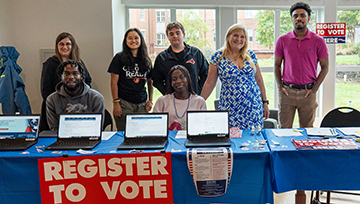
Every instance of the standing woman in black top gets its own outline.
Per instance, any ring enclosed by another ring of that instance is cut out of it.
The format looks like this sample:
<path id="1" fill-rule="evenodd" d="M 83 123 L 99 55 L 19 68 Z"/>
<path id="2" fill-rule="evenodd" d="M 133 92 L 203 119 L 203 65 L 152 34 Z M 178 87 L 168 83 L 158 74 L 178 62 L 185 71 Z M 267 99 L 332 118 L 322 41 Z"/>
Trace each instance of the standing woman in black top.
<path id="1" fill-rule="evenodd" d="M 152 102 L 153 88 L 150 73 L 152 66 L 144 39 L 140 31 L 136 28 L 131 28 L 126 31 L 123 42 L 123 50 L 115 55 L 109 67 L 108 72 L 111 73 L 111 89 L 113 100 L 113 113 L 117 128 L 118 131 L 124 131 L 125 127 L 125 116 L 127 113 L 140 112 L 147 112 L 151 110 L 152 106 Z M 147 97 L 145 83 L 147 83 L 148 91 L 148 95 Z"/>
<path id="2" fill-rule="evenodd" d="M 43 100 L 41 112 L 41 118 L 39 130 L 49 130 L 46 118 L 46 99 L 51 93 L 55 92 L 55 87 L 61 80 L 57 74 L 56 70 L 60 63 L 65 61 L 71 59 L 79 61 L 83 64 L 85 73 L 85 83 L 90 86 L 92 80 L 88 71 L 84 63 L 80 57 L 79 48 L 74 37 L 70 33 L 64 32 L 58 35 L 56 39 L 55 46 L 55 55 L 47 59 L 43 64 L 42 72 L 41 77 L 41 92 Z"/>

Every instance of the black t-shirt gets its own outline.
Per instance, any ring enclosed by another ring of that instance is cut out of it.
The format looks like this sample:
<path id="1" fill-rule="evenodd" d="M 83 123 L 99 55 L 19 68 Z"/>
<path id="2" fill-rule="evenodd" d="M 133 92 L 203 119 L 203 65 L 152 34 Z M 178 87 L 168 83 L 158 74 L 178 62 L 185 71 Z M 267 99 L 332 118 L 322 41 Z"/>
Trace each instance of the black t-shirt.
<path id="1" fill-rule="evenodd" d="M 145 84 L 150 76 L 149 72 L 141 73 L 138 66 L 144 66 L 143 63 L 138 63 L 140 59 L 130 56 L 131 61 L 131 65 L 125 65 L 121 60 L 120 53 L 117 53 L 114 57 L 109 67 L 108 72 L 119 75 L 118 86 L 118 97 L 132 103 L 138 104 L 146 101 L 147 97 L 146 89 Z"/>
<path id="2" fill-rule="evenodd" d="M 176 57 L 177 57 L 178 61 L 182 62 L 181 61 L 183 60 L 185 53 L 185 49 L 183 50 L 182 51 L 178 53 L 174 52 Z"/>

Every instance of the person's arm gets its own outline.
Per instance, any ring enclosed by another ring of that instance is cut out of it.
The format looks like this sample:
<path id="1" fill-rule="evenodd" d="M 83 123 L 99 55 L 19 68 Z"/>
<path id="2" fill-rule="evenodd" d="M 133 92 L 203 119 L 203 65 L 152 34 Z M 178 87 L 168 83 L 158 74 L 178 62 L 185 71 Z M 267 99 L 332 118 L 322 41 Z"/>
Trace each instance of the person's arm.
<path id="1" fill-rule="evenodd" d="M 46 101 L 46 117 L 48 125 L 51 130 L 54 130 L 58 128 L 59 120 L 59 116 L 57 115 L 56 114 L 54 100 L 53 101 L 52 97 L 48 97 Z"/>
<path id="2" fill-rule="evenodd" d="M 279 92 L 283 92 L 287 95 L 288 95 L 287 90 L 283 87 L 282 82 L 281 67 L 283 59 L 282 57 L 275 56 L 274 67 L 275 67 L 274 72 L 276 81 L 278 86 Z"/>
<path id="3" fill-rule="evenodd" d="M 203 54 L 202 54 L 200 50 L 199 52 L 200 54 L 200 58 L 202 62 L 201 68 L 200 66 L 199 71 L 199 79 L 198 81 L 199 87 L 203 87 L 208 76 L 209 64 L 207 60 Z"/>
<path id="4" fill-rule="evenodd" d="M 163 98 L 160 97 L 156 102 L 154 107 L 153 110 L 154 113 L 159 113 L 163 112 L 164 108 L 163 102 Z"/>
<path id="5" fill-rule="evenodd" d="M 122 113 L 122 110 L 120 105 L 120 101 L 117 100 L 120 100 L 118 96 L 118 85 L 119 75 L 117 74 L 111 73 L 111 90 L 113 101 L 113 114 L 120 117 Z"/>
<path id="6" fill-rule="evenodd" d="M 81 60 L 81 62 L 84 67 L 84 76 L 85 74 L 84 78 L 85 76 L 84 82 L 91 87 L 91 85 L 92 79 L 88 70 L 84 62 Z"/>
<path id="7" fill-rule="evenodd" d="M 205 100 L 209 97 L 215 86 L 217 81 L 218 75 L 218 71 L 217 66 L 213 65 L 215 64 L 210 64 L 209 67 L 209 73 L 202 90 L 201 95 Z"/>
<path id="8" fill-rule="evenodd" d="M 266 101 L 267 100 L 265 87 L 264 84 L 260 69 L 259 64 L 258 62 L 255 66 L 256 66 L 256 70 L 255 79 L 260 89 L 262 98 L 262 101 Z M 263 114 L 265 119 L 269 118 L 270 113 L 269 108 L 267 103 L 263 103 L 264 109 L 264 110 Z"/>
<path id="9" fill-rule="evenodd" d="M 41 93 L 43 100 L 47 100 L 46 99 L 50 94 L 54 92 L 53 87 L 55 87 L 54 83 L 57 83 L 54 81 L 56 81 L 53 77 L 56 71 L 56 67 L 54 67 L 52 63 L 48 62 L 45 62 L 43 65 L 41 77 Z"/>
<path id="10" fill-rule="evenodd" d="M 147 79 L 148 96 L 148 99 L 146 103 L 146 110 L 148 113 L 151 109 L 153 105 L 153 90 L 152 79 L 149 78 L 150 79 Z"/>
<path id="11" fill-rule="evenodd" d="M 164 83 L 164 80 L 166 80 L 166 76 L 162 76 L 164 75 L 160 72 L 160 67 L 164 66 L 163 65 L 161 62 L 161 56 L 157 56 L 156 61 L 155 59 L 154 69 L 152 70 L 152 74 L 153 86 L 156 87 L 164 96 L 166 93 L 166 87 Z"/>
<path id="12" fill-rule="evenodd" d="M 316 93 L 320 86 L 324 80 L 328 72 L 328 69 L 329 61 L 328 57 L 324 58 L 319 59 L 321 70 L 319 74 L 315 84 L 312 88 L 313 89 L 308 90 L 307 94 L 305 95 L 305 99 L 309 94 L 314 93 Z"/>

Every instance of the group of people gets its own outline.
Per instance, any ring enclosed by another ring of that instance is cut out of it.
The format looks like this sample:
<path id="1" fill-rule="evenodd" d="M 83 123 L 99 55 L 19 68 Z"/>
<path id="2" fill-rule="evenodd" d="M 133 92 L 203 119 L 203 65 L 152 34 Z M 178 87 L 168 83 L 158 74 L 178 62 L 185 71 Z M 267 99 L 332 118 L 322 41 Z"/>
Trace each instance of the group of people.
<path id="1" fill-rule="evenodd" d="M 166 35 L 171 45 L 157 56 L 153 67 L 149 56 L 144 38 L 140 31 L 136 28 L 131 28 L 126 31 L 122 45 L 123 49 L 112 58 L 108 71 L 111 75 L 111 89 L 113 104 L 113 114 L 118 131 L 123 131 L 125 127 L 125 114 L 135 112 L 149 112 L 152 108 L 154 112 L 169 112 L 169 130 L 186 130 L 186 111 L 191 110 L 206 110 L 205 100 L 209 97 L 216 84 L 218 77 L 221 82 L 221 90 L 218 110 L 229 110 L 231 127 L 238 127 L 242 129 L 249 129 L 253 126 L 262 126 L 263 120 L 269 117 L 269 102 L 267 98 L 259 63 L 255 53 L 248 48 L 248 35 L 245 27 L 240 24 L 233 24 L 226 33 L 224 46 L 212 55 L 210 65 L 200 50 L 183 42 L 186 30 L 180 22 L 170 22 L 166 27 Z M 325 41 L 307 28 L 311 13 L 310 5 L 298 1 L 290 9 L 290 13 L 294 26 L 294 30 L 280 37 L 276 43 L 275 52 L 275 75 L 280 93 L 279 116 L 280 127 L 291 127 L 296 109 L 299 113 L 301 127 L 312 127 L 315 118 L 316 102 L 316 93 L 328 71 L 328 53 Z M 56 40 L 55 49 L 56 54 L 44 62 L 41 80 L 41 92 L 44 100 L 42 108 L 42 115 L 47 117 L 47 123 L 50 129 L 57 127 L 58 114 L 65 112 L 104 112 L 104 99 L 101 94 L 91 88 L 91 78 L 85 64 L 79 56 L 79 49 L 73 36 L 68 33 L 61 33 Z M 156 102 L 153 108 L 153 85 L 163 94 Z M 317 74 L 317 65 L 320 61 L 321 71 Z"/>

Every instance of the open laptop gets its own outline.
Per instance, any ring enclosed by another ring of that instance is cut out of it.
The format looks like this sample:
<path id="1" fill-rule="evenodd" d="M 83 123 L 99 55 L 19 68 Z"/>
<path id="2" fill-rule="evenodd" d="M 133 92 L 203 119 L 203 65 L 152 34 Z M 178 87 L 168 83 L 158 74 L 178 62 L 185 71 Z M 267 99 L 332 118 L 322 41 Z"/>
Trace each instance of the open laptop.
<path id="1" fill-rule="evenodd" d="M 231 146 L 231 142 L 229 138 L 229 111 L 187 111 L 187 139 L 185 143 L 185 147 L 206 147 Z"/>
<path id="2" fill-rule="evenodd" d="M 38 139 L 38 127 L 40 120 L 40 115 L 0 115 L 0 150 L 10 151 L 15 150 L 24 150 L 37 143 Z"/>
<path id="3" fill-rule="evenodd" d="M 163 149 L 167 143 L 168 137 L 168 113 L 132 113 L 126 115 L 126 122 L 124 136 L 124 141 L 119 145 L 117 149 Z"/>
<path id="4" fill-rule="evenodd" d="M 61 114 L 59 118 L 59 123 L 57 141 L 46 148 L 46 150 L 68 150 L 87 149 L 91 149 L 100 143 L 102 131 L 101 132 L 102 122 L 102 113 L 68 113 L 66 114 Z"/>

